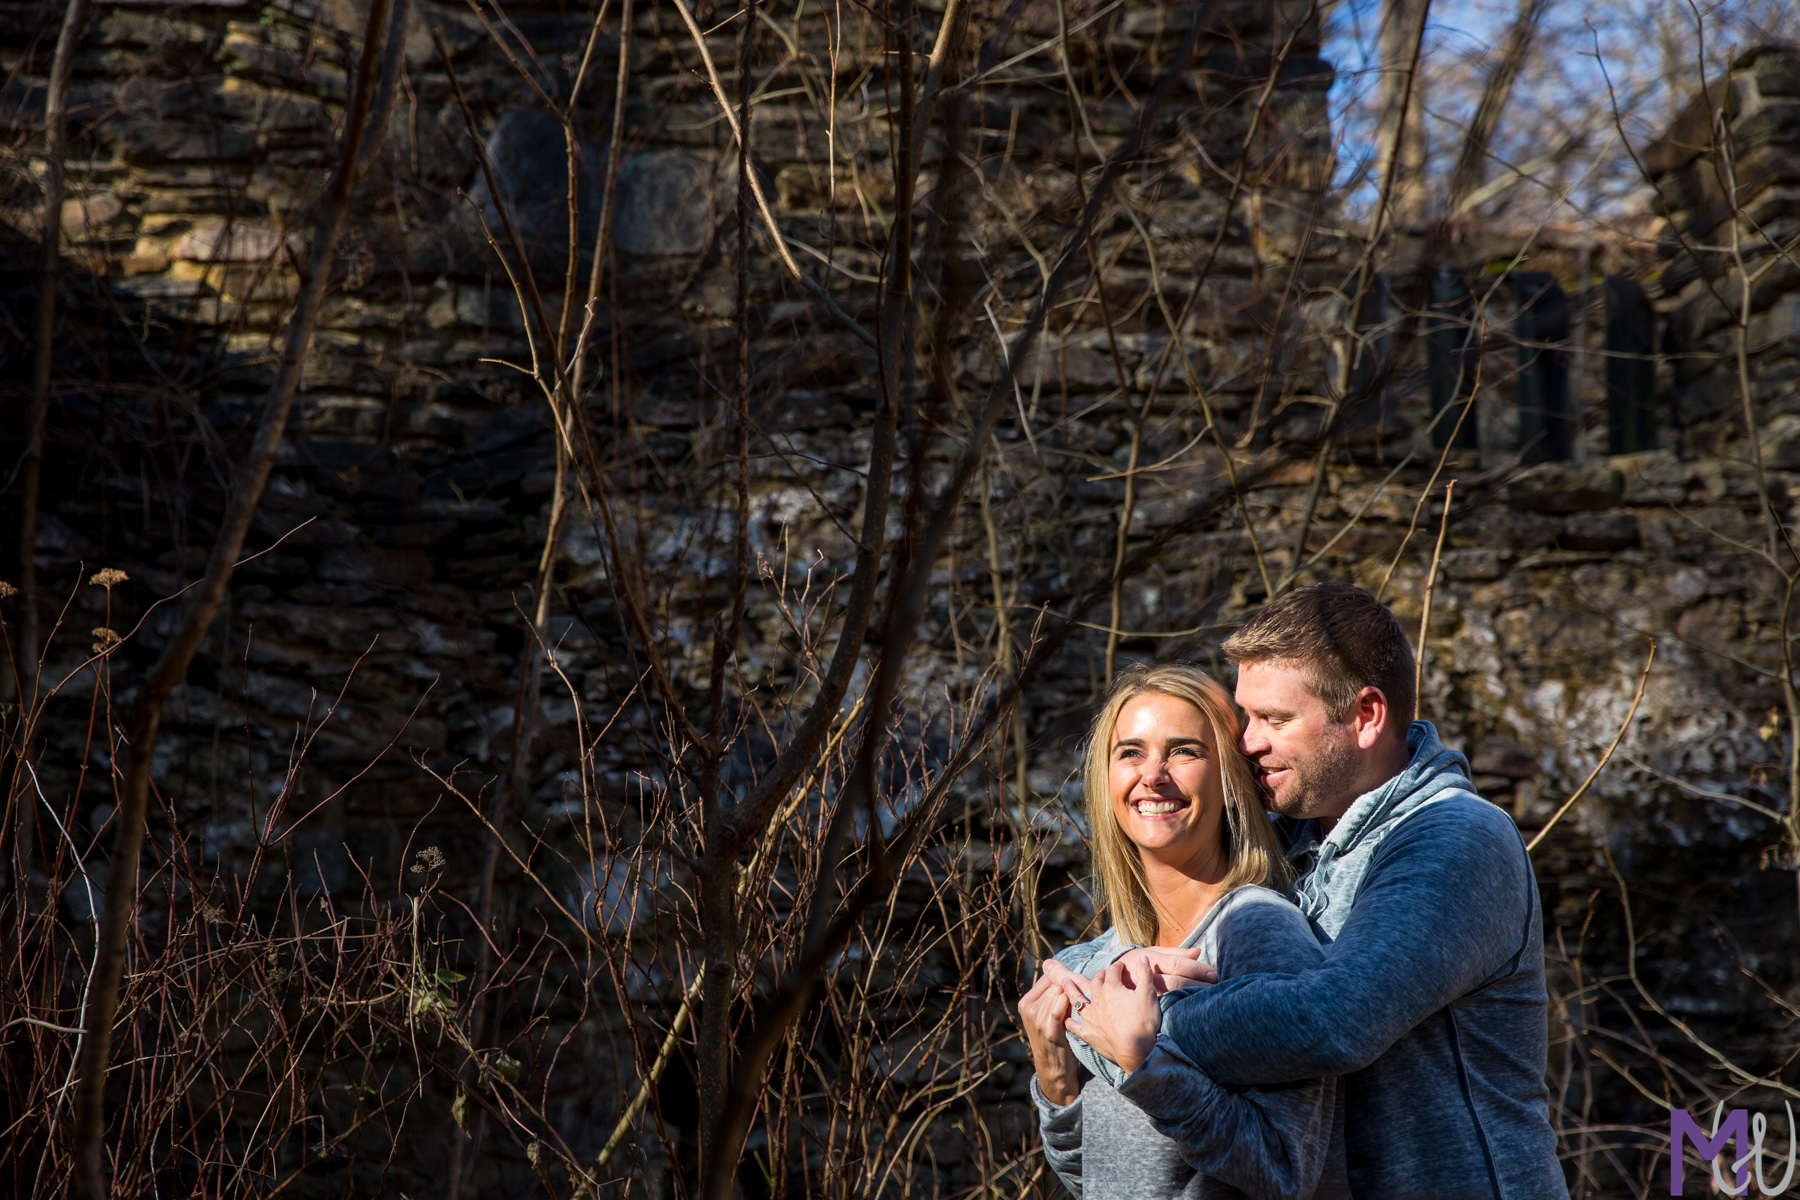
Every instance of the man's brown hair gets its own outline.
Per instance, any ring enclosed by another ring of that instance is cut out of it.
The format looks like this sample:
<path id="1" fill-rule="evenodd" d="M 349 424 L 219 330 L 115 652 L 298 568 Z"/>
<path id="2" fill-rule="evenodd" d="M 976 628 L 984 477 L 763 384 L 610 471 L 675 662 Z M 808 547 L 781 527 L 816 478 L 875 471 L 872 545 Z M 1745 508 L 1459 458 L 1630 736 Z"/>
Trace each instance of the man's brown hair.
<path id="1" fill-rule="evenodd" d="M 1414 653 L 1396 616 L 1367 590 L 1345 582 L 1323 582 L 1297 588 L 1265 606 L 1222 645 L 1232 664 L 1270 660 L 1292 661 L 1303 667 L 1309 685 L 1324 703 L 1331 721 L 1344 720 L 1363 687 L 1375 686 L 1387 697 L 1393 730 L 1401 736 L 1416 714 Z"/>

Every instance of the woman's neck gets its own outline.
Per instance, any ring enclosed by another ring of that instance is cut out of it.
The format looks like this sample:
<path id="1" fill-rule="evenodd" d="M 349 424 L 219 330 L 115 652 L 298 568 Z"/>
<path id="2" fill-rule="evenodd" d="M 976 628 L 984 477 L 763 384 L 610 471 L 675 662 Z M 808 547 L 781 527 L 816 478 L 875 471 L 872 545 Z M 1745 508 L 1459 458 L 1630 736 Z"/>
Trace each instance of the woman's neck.
<path id="1" fill-rule="evenodd" d="M 1171 863 L 1140 852 L 1147 890 L 1158 915 L 1159 925 L 1155 944 L 1170 947 L 1178 945 L 1205 916 L 1224 892 L 1230 865 L 1221 852 L 1214 850 L 1189 862 Z"/>

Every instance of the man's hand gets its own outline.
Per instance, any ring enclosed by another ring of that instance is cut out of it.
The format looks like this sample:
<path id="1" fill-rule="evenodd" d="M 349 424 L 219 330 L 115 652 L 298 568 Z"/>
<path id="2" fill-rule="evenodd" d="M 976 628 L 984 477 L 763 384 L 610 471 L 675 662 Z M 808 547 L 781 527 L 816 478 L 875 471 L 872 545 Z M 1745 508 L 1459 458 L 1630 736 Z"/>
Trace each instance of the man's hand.
<path id="1" fill-rule="evenodd" d="M 1125 961 L 1117 961 L 1088 983 L 1091 1000 L 1084 1001 L 1065 1023 L 1066 1028 L 1129 1073 L 1137 1069 L 1153 1047 L 1160 1027 L 1160 1010 L 1153 981 L 1156 973 L 1150 952 L 1135 951 L 1126 956 L 1136 960 L 1129 970 Z"/>
<path id="2" fill-rule="evenodd" d="M 1064 1024 L 1072 1011 L 1071 999 L 1059 981 L 1049 973 L 1048 968 L 1057 967 L 1064 975 L 1073 974 L 1055 962 L 1046 962 L 1046 970 L 1019 1003 L 1018 1008 L 1030 1047 L 1040 1087 L 1046 1099 L 1059 1106 L 1070 1104 L 1079 1095 L 1080 1087 L 1077 1061 L 1067 1042 Z"/>
<path id="3" fill-rule="evenodd" d="M 1219 981 L 1217 971 L 1212 967 L 1198 961 L 1199 950 L 1195 948 L 1178 948 L 1147 947 L 1127 952 L 1126 958 L 1148 958 L 1150 975 L 1156 996 L 1186 988 L 1209 986 Z M 1047 960 L 1043 965 L 1044 975 L 1060 984 L 1072 1006 L 1085 1002 L 1091 995 L 1092 980 L 1054 960 Z"/>
<path id="4" fill-rule="evenodd" d="M 1152 946 L 1127 954 L 1148 956 L 1156 994 L 1192 987 L 1209 986 L 1218 982 L 1218 972 L 1212 966 L 1198 961 L 1199 948 L 1169 948 Z"/>

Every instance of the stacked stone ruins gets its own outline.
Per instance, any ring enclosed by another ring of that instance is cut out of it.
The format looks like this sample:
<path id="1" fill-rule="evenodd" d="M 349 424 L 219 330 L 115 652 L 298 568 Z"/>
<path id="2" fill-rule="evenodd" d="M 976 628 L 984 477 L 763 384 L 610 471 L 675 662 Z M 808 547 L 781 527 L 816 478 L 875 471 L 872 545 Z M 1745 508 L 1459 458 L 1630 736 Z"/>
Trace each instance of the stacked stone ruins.
<path id="1" fill-rule="evenodd" d="M 1572 239 L 1400 233 L 1406 265 L 1364 273 L 1361 242 L 1340 228 L 1316 5 L 1220 3 L 1193 71 L 1092 243 L 1099 284 L 1075 287 L 1020 381 L 981 483 L 994 520 L 965 519 L 945 556 L 915 683 L 968 678 L 953 600 L 1060 615 L 1128 556 L 1148 562 L 1095 607 L 1025 694 L 1023 807 L 1057 838 L 1045 888 L 1083 874 L 1075 744 L 1109 665 L 1171 655 L 1214 662 L 1223 632 L 1287 579 L 1349 578 L 1383 590 L 1412 629 L 1431 598 L 1421 712 L 1469 755 L 1480 787 L 1532 837 L 1592 771 L 1627 718 L 1653 638 L 1656 670 L 1609 765 L 1535 854 L 1561 989 L 1588 926 L 1588 972 L 1626 971 L 1615 869 L 1634 889 L 1638 965 L 1661 1001 L 1749 1062 L 1768 1067 L 1771 1004 L 1742 972 L 1794 996 L 1795 865 L 1779 858 L 1790 730 L 1781 681 L 1793 554 L 1767 516 L 1791 520 L 1800 453 L 1800 57 L 1753 49 L 1644 158 L 1668 222 L 1657 240 L 1606 240 L 1587 258 Z M 157 787 L 210 869 L 231 872 L 256 854 L 246 768 L 264 793 L 283 777 L 296 733 L 342 699 L 307 754 L 303 797 L 326 802 L 297 833 L 275 882 L 317 895 L 402 879 L 407 848 L 432 843 L 473 879 L 486 839 L 420 764 L 496 779 L 506 769 L 518 665 L 556 460 L 546 405 L 512 363 L 529 362 L 525 309 L 485 233 L 510 213 L 558 323 L 568 262 L 565 131 L 523 77 L 565 95 L 587 48 L 588 17 L 550 5 L 491 10 L 418 0 L 385 144 L 361 190 L 279 463 L 219 626 L 172 706 Z M 153 660 L 174 619 L 164 605 L 201 570 L 227 475 L 267 383 L 354 56 L 355 0 L 202 0 L 103 5 L 80 52 L 71 101 L 79 128 L 63 219 L 69 269 L 35 560 L 65 619 L 50 662 L 73 670 L 95 626 L 140 627 L 112 671 L 120 682 Z M 735 153 L 690 37 L 669 4 L 636 6 L 600 371 L 587 404 L 646 574 L 667 591 L 671 646 L 704 645 L 729 572 L 713 462 L 736 352 Z M 1050 252 L 1184 29 L 1173 5 L 1027 2 L 978 12 L 970 44 L 993 43 L 965 114 L 974 180 L 958 245 L 920 221 L 921 261 L 991 285 L 957 337 L 960 386 L 973 397 L 999 370 L 998 335 L 1020 324 Z M 797 259 L 852 321 L 874 327 L 893 108 L 869 11 L 801 5 L 763 22 L 757 104 L 755 160 Z M 878 376 L 875 351 L 779 269 L 755 228 L 748 286 L 756 453 L 750 543 L 769 580 L 846 570 Z M 31 172 L 56 6 L 5 0 L 0 15 L 12 157 L 0 202 L 6 407 L 24 394 L 39 215 Z M 554 628 L 561 669 L 597 714 L 657 728 L 628 695 L 634 654 L 597 536 L 579 528 L 562 545 Z M 584 240 L 596 229 L 620 44 L 609 16 L 572 121 Z M 565 817 L 574 706 L 547 692 L 523 825 Z M 748 661 L 769 680 L 790 680 L 777 605 L 754 600 Z M 1017 1132 L 1029 1123 L 1021 1046 L 977 1096 Z M 629 1054 L 584 1076 L 600 1142 L 617 1111 Z M 86 675 L 43 735 L 73 763 L 85 742 Z M 729 6 L 699 13 L 717 71 L 732 78 L 738 39 Z M 1066 888 L 1044 920 L 1051 939 L 1074 937 L 1093 914 Z M 623 736 L 599 750 L 622 796 L 645 759 Z M 1074 29 L 1071 71 L 1095 96 L 1068 92 L 1054 50 L 1060 19 Z M 78 806 L 85 830 L 105 823 L 111 802 L 97 774 Z M 131 575 L 113 593 L 76 585 L 101 566 Z M 1252 467 L 1227 486 L 1221 443 Z M 937 181 L 944 147 L 932 140 L 921 187 Z"/>

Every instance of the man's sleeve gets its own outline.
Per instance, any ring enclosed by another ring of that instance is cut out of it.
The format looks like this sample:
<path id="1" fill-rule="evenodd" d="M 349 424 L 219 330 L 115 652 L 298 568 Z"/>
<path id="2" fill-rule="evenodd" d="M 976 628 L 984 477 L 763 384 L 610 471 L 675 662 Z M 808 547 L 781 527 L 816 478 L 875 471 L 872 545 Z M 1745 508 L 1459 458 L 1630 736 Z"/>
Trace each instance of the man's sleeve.
<path id="1" fill-rule="evenodd" d="M 1474 987 L 1524 948 L 1535 881 L 1516 828 L 1504 811 L 1472 797 L 1440 801 L 1406 820 L 1382 845 L 1363 882 L 1348 919 L 1318 967 L 1284 974 L 1264 973 L 1227 980 L 1179 1000 L 1164 1014 L 1163 1033 L 1211 1078 L 1230 1086 L 1262 1086 L 1351 1073 L 1367 1066 L 1410 1029 Z"/>
<path id="2" fill-rule="evenodd" d="M 1339 1095 L 1337 1080 L 1321 1079 L 1267 1089 L 1231 1090 L 1213 1081 L 1166 1038 L 1160 1038 L 1149 1056 L 1118 1088 L 1120 1094 L 1145 1112 L 1159 1131 L 1176 1142 L 1185 1161 L 1199 1173 L 1228 1184 L 1244 1194 L 1265 1198 L 1321 1196 L 1320 1179 L 1332 1151 Z M 1302 917 L 1292 910 L 1266 905 L 1251 905 L 1229 914 L 1221 936 L 1220 972 L 1227 976 L 1250 967 L 1297 969 L 1319 961 L 1321 951 Z"/>

